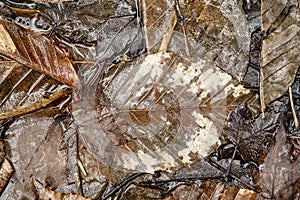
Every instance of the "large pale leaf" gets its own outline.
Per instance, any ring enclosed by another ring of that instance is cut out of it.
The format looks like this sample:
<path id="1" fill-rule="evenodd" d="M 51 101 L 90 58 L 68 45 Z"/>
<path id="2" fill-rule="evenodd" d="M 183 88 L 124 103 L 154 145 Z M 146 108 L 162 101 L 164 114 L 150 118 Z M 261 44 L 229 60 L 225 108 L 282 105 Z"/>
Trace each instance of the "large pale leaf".
<path id="1" fill-rule="evenodd" d="M 41 35 L 24 29 L 16 25 L 1 18 L 0 21 L 0 54 L 11 60 L 31 68 L 46 75 L 50 76 L 57 80 L 70 86 L 72 86 L 79 81 L 75 70 L 67 54 L 62 50 L 57 47 L 54 42 Z"/>
<path id="2" fill-rule="evenodd" d="M 160 53 L 149 55 L 143 58 L 121 64 L 117 66 L 112 64 L 111 69 L 107 71 L 99 83 L 96 93 L 95 105 L 90 97 L 74 103 L 74 116 L 79 126 L 79 132 L 84 141 L 86 148 L 104 164 L 108 170 L 135 171 L 153 171 L 159 169 L 171 169 L 186 165 L 207 156 L 215 145 L 219 144 L 219 135 L 223 127 L 223 123 L 229 111 L 233 109 L 240 103 L 244 101 L 250 102 L 255 101 L 255 96 L 233 80 L 231 76 L 223 72 L 207 61 L 199 59 L 186 59 L 172 53 Z M 91 135 L 102 138 L 96 142 Z M 90 110 L 96 105 L 97 112 Z M 99 121 L 95 120 L 98 115 Z"/>
<path id="3" fill-rule="evenodd" d="M 287 4 L 284 4 L 280 1 L 263 1 L 262 6 L 262 30 L 267 33 L 267 38 L 263 40 L 262 47 L 261 58 L 260 89 L 262 110 L 264 111 L 269 103 L 283 95 L 294 80 L 300 61 L 300 10 L 295 6 L 291 6 Z"/>

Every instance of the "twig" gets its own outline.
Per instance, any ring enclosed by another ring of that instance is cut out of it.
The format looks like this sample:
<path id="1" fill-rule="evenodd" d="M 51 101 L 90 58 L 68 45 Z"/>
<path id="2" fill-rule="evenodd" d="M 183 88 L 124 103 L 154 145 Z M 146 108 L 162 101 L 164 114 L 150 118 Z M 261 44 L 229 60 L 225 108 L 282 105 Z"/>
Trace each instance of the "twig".
<path id="1" fill-rule="evenodd" d="M 107 193 L 102 199 L 101 197 L 101 200 L 105 200 L 107 199 L 117 192 L 122 188 L 124 187 L 133 180 L 140 176 L 145 175 L 143 174 L 148 174 L 144 172 L 139 172 L 141 173 L 135 173 L 129 177 L 124 180 L 124 181 L 119 184 L 114 188 Z"/>
<path id="2" fill-rule="evenodd" d="M 298 130 L 299 128 L 299 123 L 296 112 L 294 106 L 292 93 L 292 89 L 290 85 L 289 87 L 289 95 L 291 107 L 293 115 L 295 126 L 295 130 Z"/>
<path id="3" fill-rule="evenodd" d="M 239 182 L 248 188 L 258 193 L 260 192 L 259 190 L 248 183 L 242 180 L 238 177 L 231 173 L 228 174 L 228 175 L 233 178 L 237 181 Z M 208 158 L 208 162 L 213 166 L 221 171 L 225 173 L 228 171 L 222 166 L 221 165 L 210 158 Z"/>

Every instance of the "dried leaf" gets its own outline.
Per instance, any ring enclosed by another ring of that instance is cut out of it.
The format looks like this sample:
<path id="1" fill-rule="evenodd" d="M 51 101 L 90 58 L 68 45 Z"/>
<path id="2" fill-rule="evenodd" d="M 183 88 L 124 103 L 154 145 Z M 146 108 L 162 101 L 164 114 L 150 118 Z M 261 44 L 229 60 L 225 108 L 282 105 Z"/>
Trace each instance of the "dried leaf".
<path id="1" fill-rule="evenodd" d="M 244 101 L 252 102 L 253 94 L 234 81 L 231 76 L 223 72 L 206 61 L 200 59 L 194 62 L 171 53 L 160 53 L 149 55 L 143 59 L 117 66 L 111 68 L 100 81 L 96 95 L 96 102 L 100 128 L 104 131 L 104 137 L 112 142 L 115 146 L 110 145 L 110 151 L 114 156 L 112 161 L 122 168 L 130 170 L 151 172 L 158 169 L 172 169 L 180 166 L 184 163 L 190 163 L 206 156 L 210 153 L 215 144 L 219 144 L 219 135 L 228 112 Z M 76 120 L 83 122 L 83 118 L 77 116 Z M 84 122 L 81 126 L 86 126 Z"/>
<path id="2" fill-rule="evenodd" d="M 1 43 L 0 54 L 11 60 L 15 61 L 21 64 L 31 68 L 46 75 L 50 76 L 57 80 L 70 86 L 74 86 L 79 80 L 75 71 L 67 54 L 56 46 L 54 43 L 45 37 L 24 29 L 20 27 L 1 18 L 0 21 L 1 26 L 0 27 L 1 32 L 0 39 Z"/>
<path id="3" fill-rule="evenodd" d="M 2 193 L 5 188 L 5 187 L 9 180 L 13 172 L 13 168 L 9 161 L 8 160 L 4 158 L 4 159 L 1 165 L 0 172 L 0 193 Z"/>
<path id="4" fill-rule="evenodd" d="M 269 150 L 272 146 L 274 142 L 276 133 L 277 133 L 281 125 L 281 119 L 280 121 L 281 114 L 277 113 L 267 113 L 264 120 L 261 116 L 255 119 L 256 120 L 252 119 L 252 115 L 247 105 L 240 105 L 235 111 L 230 114 L 226 125 L 223 130 L 223 134 L 225 138 L 237 146 L 237 150 L 241 157 L 244 162 L 248 162 L 252 161 L 258 164 L 261 164 L 266 156 Z"/>
<path id="5" fill-rule="evenodd" d="M 171 38 L 173 29 L 176 24 L 176 17 L 175 4 L 174 6 L 175 1 L 169 0 L 159 1 L 143 0 L 141 1 L 142 9 L 143 23 L 144 27 L 146 43 L 147 50 L 152 53 L 157 52 L 158 50 L 158 46 L 160 46 L 159 50 L 167 50 L 168 45 Z"/>
<path id="6" fill-rule="evenodd" d="M 285 5 L 280 1 L 264 1 L 262 4 L 262 31 L 267 32 L 267 38 L 263 40 L 261 56 L 260 90 L 262 110 L 263 112 L 269 104 L 269 103 L 283 95 L 294 80 L 300 61 L 300 52 L 299 48 L 300 44 L 300 10 L 294 6 Z"/>

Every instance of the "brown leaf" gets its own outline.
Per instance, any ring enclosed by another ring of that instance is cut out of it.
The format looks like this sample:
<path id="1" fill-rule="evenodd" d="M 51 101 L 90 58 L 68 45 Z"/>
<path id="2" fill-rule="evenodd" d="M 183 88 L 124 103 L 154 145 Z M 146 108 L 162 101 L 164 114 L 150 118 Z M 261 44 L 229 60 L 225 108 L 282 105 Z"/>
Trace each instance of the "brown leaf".
<path id="1" fill-rule="evenodd" d="M 171 0 L 161 0 L 157 1 L 147 0 L 141 0 L 142 9 L 142 13 L 144 29 L 145 33 L 146 45 L 148 51 L 153 53 L 157 51 L 160 44 L 159 50 L 167 50 L 168 45 L 172 35 L 173 30 L 177 20 L 176 16 L 175 5 L 174 6 L 175 1 Z"/>
<path id="2" fill-rule="evenodd" d="M 6 159 L 4 159 L 1 165 L 0 172 L 0 193 L 2 193 L 5 188 L 5 187 L 9 180 L 13 172 L 13 168 L 9 161 Z"/>
<path id="3" fill-rule="evenodd" d="M 5 142 L 7 149 L 7 155 L 14 167 L 15 171 L 1 197 L 9 199 L 37 199 L 36 190 L 32 180 L 36 180 L 44 185 L 52 189 L 68 194 L 68 193 L 79 194 L 79 173 L 77 163 L 77 153 L 76 130 L 75 125 L 68 116 L 58 117 L 59 112 L 50 109 L 25 116 L 17 119 L 11 124 L 9 129 L 5 132 Z"/>
<path id="4" fill-rule="evenodd" d="M 203 57 L 233 76 L 238 79 L 245 73 L 249 58 L 248 59 L 250 40 L 250 35 L 249 31 L 250 27 L 240 1 L 236 0 L 213 1 L 199 0 L 192 1 L 178 1 L 180 5 L 180 10 L 184 17 L 181 23 L 182 26 L 177 26 L 176 30 L 186 33 L 186 36 L 196 42 L 201 48 L 198 56 Z M 196 45 L 193 47 L 188 46 L 192 55 L 194 53 Z M 178 42 L 173 45 L 178 47 Z"/>
<path id="5" fill-rule="evenodd" d="M 40 200 L 50 200 L 48 199 L 55 200 L 92 200 L 89 198 L 85 198 L 79 195 L 70 194 L 66 194 L 54 191 L 50 189 L 44 187 L 42 184 L 35 180 L 34 183 L 35 186 L 38 193 L 39 197 Z"/>
<path id="6" fill-rule="evenodd" d="M 64 85 L 59 83 L 55 80 L 49 77 L 45 77 L 40 73 L 11 60 L 0 60 L 0 73 L 1 71 L 0 80 L 0 119 L 6 119 L 12 117 L 16 117 L 33 112 L 42 108 L 45 108 L 50 105 L 54 102 L 61 102 L 61 103 L 70 97 L 71 89 Z"/>
<path id="7" fill-rule="evenodd" d="M 299 159 L 293 162 L 292 163 L 289 157 L 289 150 L 291 147 L 286 138 L 286 134 L 283 126 L 281 126 L 279 132 L 277 133 L 275 146 L 271 150 L 268 154 L 263 164 L 259 168 L 260 175 L 258 184 L 262 190 L 262 195 L 267 198 L 284 199 L 295 199 L 298 192 L 299 195 L 299 182 L 300 174 L 299 169 L 300 161 Z M 298 190 L 296 193 L 294 192 Z"/>
<path id="8" fill-rule="evenodd" d="M 281 125 L 281 114 L 267 112 L 264 120 L 261 116 L 254 120 L 249 109 L 246 105 L 240 105 L 236 110 L 229 115 L 228 120 L 223 130 L 223 134 L 227 140 L 237 146 L 237 150 L 241 157 L 244 162 L 248 162 L 252 161 L 258 164 L 261 164 L 266 156 L 269 150 L 273 145 L 275 138 L 275 136 L 279 129 Z M 229 157 L 228 155 L 224 157 Z"/>
<path id="9" fill-rule="evenodd" d="M 75 70 L 72 65 L 70 60 L 68 56 L 64 51 L 60 49 L 50 40 L 43 36 L 33 32 L 24 29 L 20 27 L 1 18 L 0 21 L 0 54 L 11 60 L 15 61 L 21 64 L 31 68 L 46 75 L 50 76 L 57 80 L 70 86 L 74 86 L 79 80 Z"/>
<path id="10" fill-rule="evenodd" d="M 96 94 L 96 102 L 99 121 L 92 126 L 100 125 L 99 129 L 103 129 L 105 137 L 115 145 L 110 145 L 110 153 L 115 154 L 113 162 L 117 162 L 120 167 L 140 171 L 152 171 L 158 169 L 171 169 L 179 167 L 184 163 L 191 163 L 208 155 L 214 146 L 219 144 L 219 134 L 222 129 L 224 121 L 229 111 L 235 108 L 239 103 L 246 101 L 250 103 L 255 99 L 255 95 L 241 86 L 229 75 L 205 60 L 190 60 L 171 53 L 156 53 L 130 63 L 124 63 L 111 68 L 100 81 Z M 86 127 L 82 117 L 75 118 L 82 122 L 82 127 Z M 128 161 L 129 156 L 134 161 Z M 151 159 L 151 164 L 147 161 Z"/>
<path id="11" fill-rule="evenodd" d="M 260 90 L 262 110 L 263 112 L 265 110 L 269 103 L 283 95 L 288 89 L 288 88 L 292 83 L 295 77 L 300 61 L 300 10 L 294 6 L 285 5 L 279 1 L 262 1 L 262 30 L 267 33 L 267 38 L 263 40 L 261 56 L 260 83 L 261 85 Z"/>

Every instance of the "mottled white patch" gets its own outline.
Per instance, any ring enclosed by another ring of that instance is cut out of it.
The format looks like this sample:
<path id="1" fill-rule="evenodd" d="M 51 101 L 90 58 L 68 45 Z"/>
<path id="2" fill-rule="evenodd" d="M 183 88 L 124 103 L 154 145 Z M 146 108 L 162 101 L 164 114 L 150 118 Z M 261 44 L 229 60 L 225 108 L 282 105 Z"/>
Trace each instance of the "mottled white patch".
<path id="1" fill-rule="evenodd" d="M 225 92 L 226 94 L 233 91 L 233 93 L 232 93 L 235 98 L 236 98 L 243 95 L 247 94 L 251 91 L 250 90 L 245 88 L 241 85 L 233 86 L 235 85 L 231 84 L 229 85 L 225 88 Z"/>

